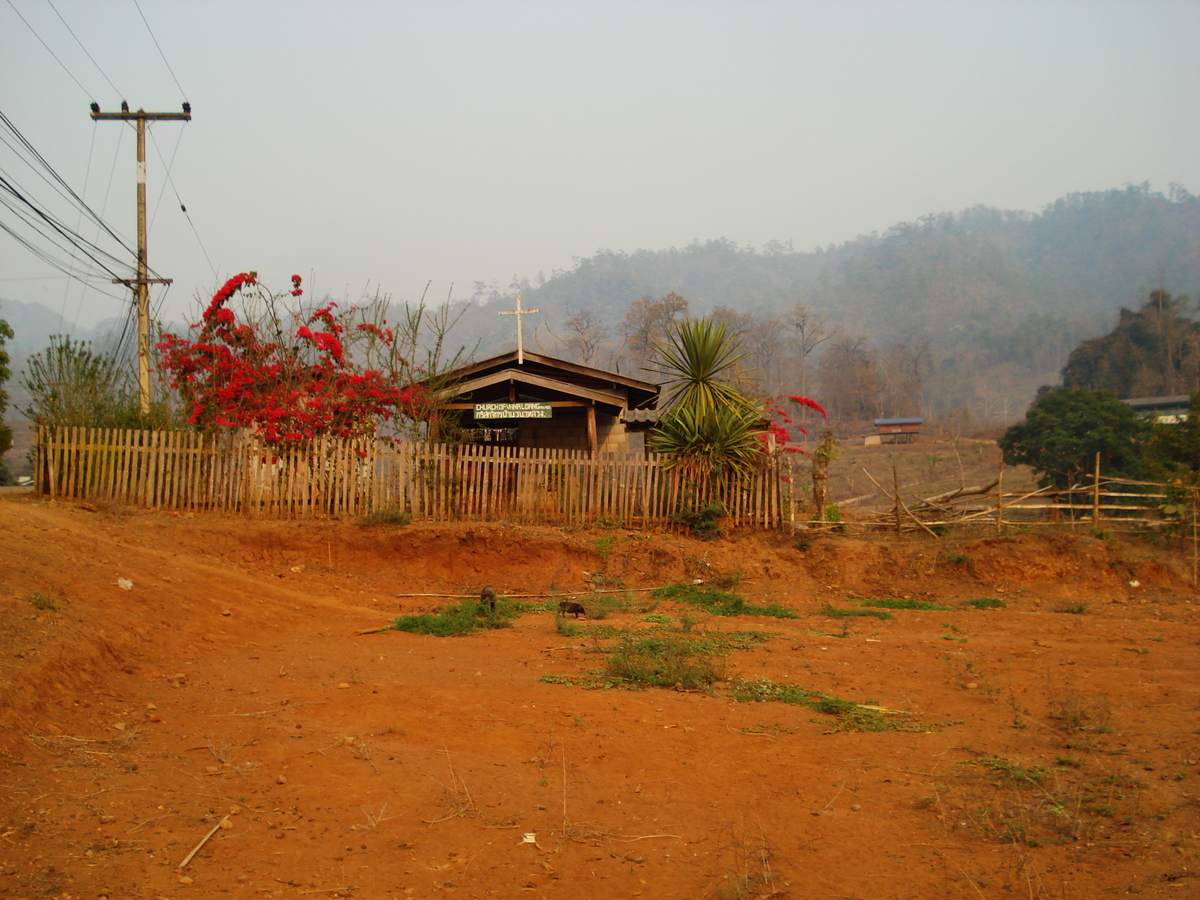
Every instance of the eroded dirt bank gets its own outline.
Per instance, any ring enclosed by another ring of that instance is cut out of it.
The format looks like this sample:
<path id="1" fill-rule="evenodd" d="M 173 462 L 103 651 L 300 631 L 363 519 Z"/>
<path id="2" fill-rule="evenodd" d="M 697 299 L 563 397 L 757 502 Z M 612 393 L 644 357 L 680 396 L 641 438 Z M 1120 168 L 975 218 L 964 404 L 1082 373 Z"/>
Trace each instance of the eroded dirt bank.
<path id="1" fill-rule="evenodd" d="M 1088 898 L 1130 893 L 1183 897 L 1200 893 L 1198 614 L 1188 564 L 1176 551 L 1073 535 L 906 541 L 743 537 L 709 545 L 673 535 L 473 525 L 366 530 L 349 523 L 289 523 L 167 516 L 0 499 L 0 759 L 0 897 L 511 897 Z M 549 611 L 527 611 L 510 628 L 445 639 L 393 631 L 361 635 L 400 614 L 434 609 L 464 595 L 490 581 L 507 597 L 696 581 L 732 583 L 748 601 L 793 609 L 798 618 L 717 617 L 635 591 L 624 609 L 561 630 Z M 590 689 L 542 680 L 579 681 L 601 666 L 613 630 L 661 628 L 674 634 L 756 635 L 720 645 L 721 679 L 712 691 Z M 730 688 L 740 677 L 875 706 L 893 730 L 853 731 L 845 718 L 796 703 L 734 701 Z M 947 608 L 890 610 L 891 619 L 835 616 L 836 610 L 869 610 L 851 599 L 907 598 Z M 221 822 L 184 869 L 179 862 Z"/>

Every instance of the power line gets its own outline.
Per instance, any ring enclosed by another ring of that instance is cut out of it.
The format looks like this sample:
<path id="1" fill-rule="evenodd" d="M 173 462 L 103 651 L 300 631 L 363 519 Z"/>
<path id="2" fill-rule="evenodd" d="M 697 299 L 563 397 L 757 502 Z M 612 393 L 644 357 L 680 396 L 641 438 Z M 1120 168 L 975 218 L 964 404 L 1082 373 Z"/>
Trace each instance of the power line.
<path id="1" fill-rule="evenodd" d="M 66 21 L 54 6 L 52 0 L 46 0 L 47 3 L 55 13 L 79 46 L 101 75 L 117 95 L 121 96 L 122 92 L 116 87 L 77 36 Z"/>
<path id="2" fill-rule="evenodd" d="M 43 249 L 35 245 L 19 234 L 14 231 L 6 224 L 0 221 L 0 231 L 4 231 L 14 238 L 17 242 L 29 249 L 32 254 L 41 259 L 52 267 L 62 271 L 65 275 L 91 287 L 114 299 L 126 299 L 124 294 L 115 294 L 104 291 L 94 284 L 82 277 L 70 267 L 46 253 Z"/>
<path id="3" fill-rule="evenodd" d="M 104 222 L 69 185 L 21 133 L 2 111 L 0 111 L 0 123 L 10 131 L 29 155 L 52 176 L 55 181 L 70 195 L 71 200 L 87 213 L 91 219 L 99 225 L 125 250 L 131 254 L 135 253 L 133 248 Z"/>
<path id="4" fill-rule="evenodd" d="M 93 128 L 89 149 L 82 192 L 83 196 L 87 194 L 95 151 L 97 129 Z M 60 314 L 60 321 L 66 321 L 66 309 L 69 301 L 72 285 L 68 279 L 64 284 L 64 291 Z M 76 307 L 75 313 L 72 317 L 72 331 L 78 323 L 79 313 L 82 307 L 85 294 L 85 289 L 81 286 L 78 303 Z M 77 218 L 76 229 L 81 229 L 83 216 L 81 209 Z M 97 226 L 95 237 L 99 237 L 99 227 Z"/>
<path id="5" fill-rule="evenodd" d="M 46 237 L 56 234 L 78 249 L 111 274 L 117 274 L 106 267 L 95 254 L 102 256 L 119 266 L 124 264 L 122 260 L 89 241 L 66 226 L 49 213 L 37 206 L 6 178 L 0 173 L 0 187 L 13 199 L 7 199 L 0 193 L 0 202 Z M 44 230 L 43 224 L 51 230 Z"/>
<path id="6" fill-rule="evenodd" d="M 166 182 L 170 184 L 180 208 L 193 232 L 199 247 L 213 273 L 215 279 L 220 279 L 217 270 L 211 259 L 186 206 L 183 202 L 175 185 L 171 174 L 175 157 L 182 139 L 183 130 L 181 129 L 179 138 L 169 164 L 163 157 L 152 132 L 150 132 L 151 140 L 160 159 L 163 163 L 166 176 Z M 156 208 L 155 218 L 158 213 Z M 160 191 L 160 203 L 162 191 Z"/>
<path id="7" fill-rule="evenodd" d="M 21 14 L 11 0 L 7 0 L 9 5 L 39 42 L 56 61 L 64 71 L 77 85 L 89 99 L 92 99 L 92 95 L 79 81 L 75 76 L 49 47 L 32 26 Z"/>
<path id="8" fill-rule="evenodd" d="M 44 237 L 61 246 L 59 238 L 83 253 L 111 274 L 114 274 L 95 254 L 105 257 L 117 266 L 124 266 L 125 262 L 86 239 L 65 225 L 51 214 L 39 207 L 6 178 L 0 173 L 0 188 L 4 189 L 0 196 L 0 204 L 8 208 L 30 227 Z M 60 263 L 58 267 L 65 271 L 68 269 Z"/>
<path id="9" fill-rule="evenodd" d="M 157 40 L 137 1 L 138 0 L 134 0 L 134 4 L 138 11 L 147 29 L 167 68 L 180 91 L 181 95 L 186 99 L 187 95 L 180 84 L 162 49 Z"/>

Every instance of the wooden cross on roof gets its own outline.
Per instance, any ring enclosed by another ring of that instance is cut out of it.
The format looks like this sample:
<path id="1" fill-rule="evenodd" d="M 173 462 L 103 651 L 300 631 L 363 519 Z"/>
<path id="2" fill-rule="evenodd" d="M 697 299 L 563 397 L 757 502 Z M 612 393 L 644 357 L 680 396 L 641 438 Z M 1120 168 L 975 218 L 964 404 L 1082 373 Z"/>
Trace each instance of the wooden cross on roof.
<path id="1" fill-rule="evenodd" d="M 516 306 L 515 310 L 507 311 L 499 311 L 500 315 L 517 315 L 517 331 L 518 365 L 523 364 L 523 345 L 522 322 L 522 315 L 529 313 L 538 313 L 541 309 L 529 309 L 523 310 L 521 306 L 521 295 L 519 291 L 516 296 Z"/>

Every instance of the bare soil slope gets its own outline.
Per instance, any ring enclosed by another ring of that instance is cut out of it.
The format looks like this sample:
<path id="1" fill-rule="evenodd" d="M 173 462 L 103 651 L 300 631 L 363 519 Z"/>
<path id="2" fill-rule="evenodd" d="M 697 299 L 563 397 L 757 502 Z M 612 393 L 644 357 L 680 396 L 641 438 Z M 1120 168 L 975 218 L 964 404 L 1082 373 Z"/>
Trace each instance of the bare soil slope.
<path id="1" fill-rule="evenodd" d="M 706 545 L 677 535 L 528 528 L 489 524 L 365 529 L 349 523 L 292 523 L 169 516 L 0 499 L 0 896 L 8 898 L 406 897 L 533 897 L 1056 898 L 1080 900 L 1128 893 L 1200 896 L 1198 612 L 1187 563 L 1174 551 L 1073 535 L 904 541 L 746 536 Z M 639 592 L 602 621 L 580 619 L 578 634 L 547 611 L 527 611 L 509 628 L 446 639 L 392 631 L 364 634 L 403 613 L 433 609 L 471 592 L 490 582 L 507 597 L 583 591 L 596 584 L 637 589 L 740 575 L 739 594 L 796 611 L 798 618 L 716 617 Z M 576 685 L 602 666 L 615 629 L 658 629 L 676 636 L 756 633 L 718 656 L 724 675 L 711 691 L 588 689 Z M 732 690 L 744 679 L 868 705 L 736 702 Z M 835 610 L 869 610 L 851 599 L 912 598 L 948 608 L 889 610 L 893 618 L 837 617 Z"/>

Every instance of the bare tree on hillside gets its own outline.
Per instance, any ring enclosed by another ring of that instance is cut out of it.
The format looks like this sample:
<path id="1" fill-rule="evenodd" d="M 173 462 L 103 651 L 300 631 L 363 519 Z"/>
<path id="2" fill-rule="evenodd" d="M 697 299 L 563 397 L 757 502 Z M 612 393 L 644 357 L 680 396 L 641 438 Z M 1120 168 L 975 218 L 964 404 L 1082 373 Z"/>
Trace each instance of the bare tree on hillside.
<path id="1" fill-rule="evenodd" d="M 914 335 L 909 341 L 902 341 L 891 344 L 878 355 L 878 367 L 882 382 L 881 407 L 884 415 L 905 416 L 926 414 L 925 390 L 930 363 L 930 348 L 928 338 Z"/>
<path id="2" fill-rule="evenodd" d="M 865 337 L 841 337 L 822 355 L 818 372 L 821 398 L 831 417 L 844 421 L 868 420 L 879 413 L 881 382 L 874 356 L 867 350 Z"/>
<path id="3" fill-rule="evenodd" d="M 597 315 L 591 311 L 585 310 L 573 314 L 567 321 L 565 345 L 568 356 L 586 365 L 592 365 L 595 358 L 608 341 L 608 330 Z"/>
<path id="4" fill-rule="evenodd" d="M 652 356 L 655 344 L 664 339 L 672 322 L 677 318 L 686 316 L 688 311 L 688 300 L 673 292 L 657 301 L 646 295 L 629 305 L 621 331 L 634 366 L 643 368 Z"/>
<path id="5" fill-rule="evenodd" d="M 792 308 L 789 319 L 789 323 L 796 334 L 798 339 L 800 378 L 799 390 L 802 395 L 808 396 L 808 387 L 807 382 L 809 357 L 819 346 L 837 336 L 837 329 L 828 323 L 824 317 L 810 309 L 798 300 Z"/>
<path id="6" fill-rule="evenodd" d="M 744 340 L 749 351 L 750 358 L 758 369 L 760 384 L 768 394 L 794 393 L 783 382 L 782 366 L 785 349 L 784 337 L 786 333 L 786 325 L 774 316 L 754 320 L 744 336 Z"/>
<path id="7" fill-rule="evenodd" d="M 712 320 L 725 326 L 727 332 L 739 338 L 744 338 L 753 325 L 754 319 L 752 314 L 740 311 L 724 306 L 715 306 L 709 316 Z"/>

